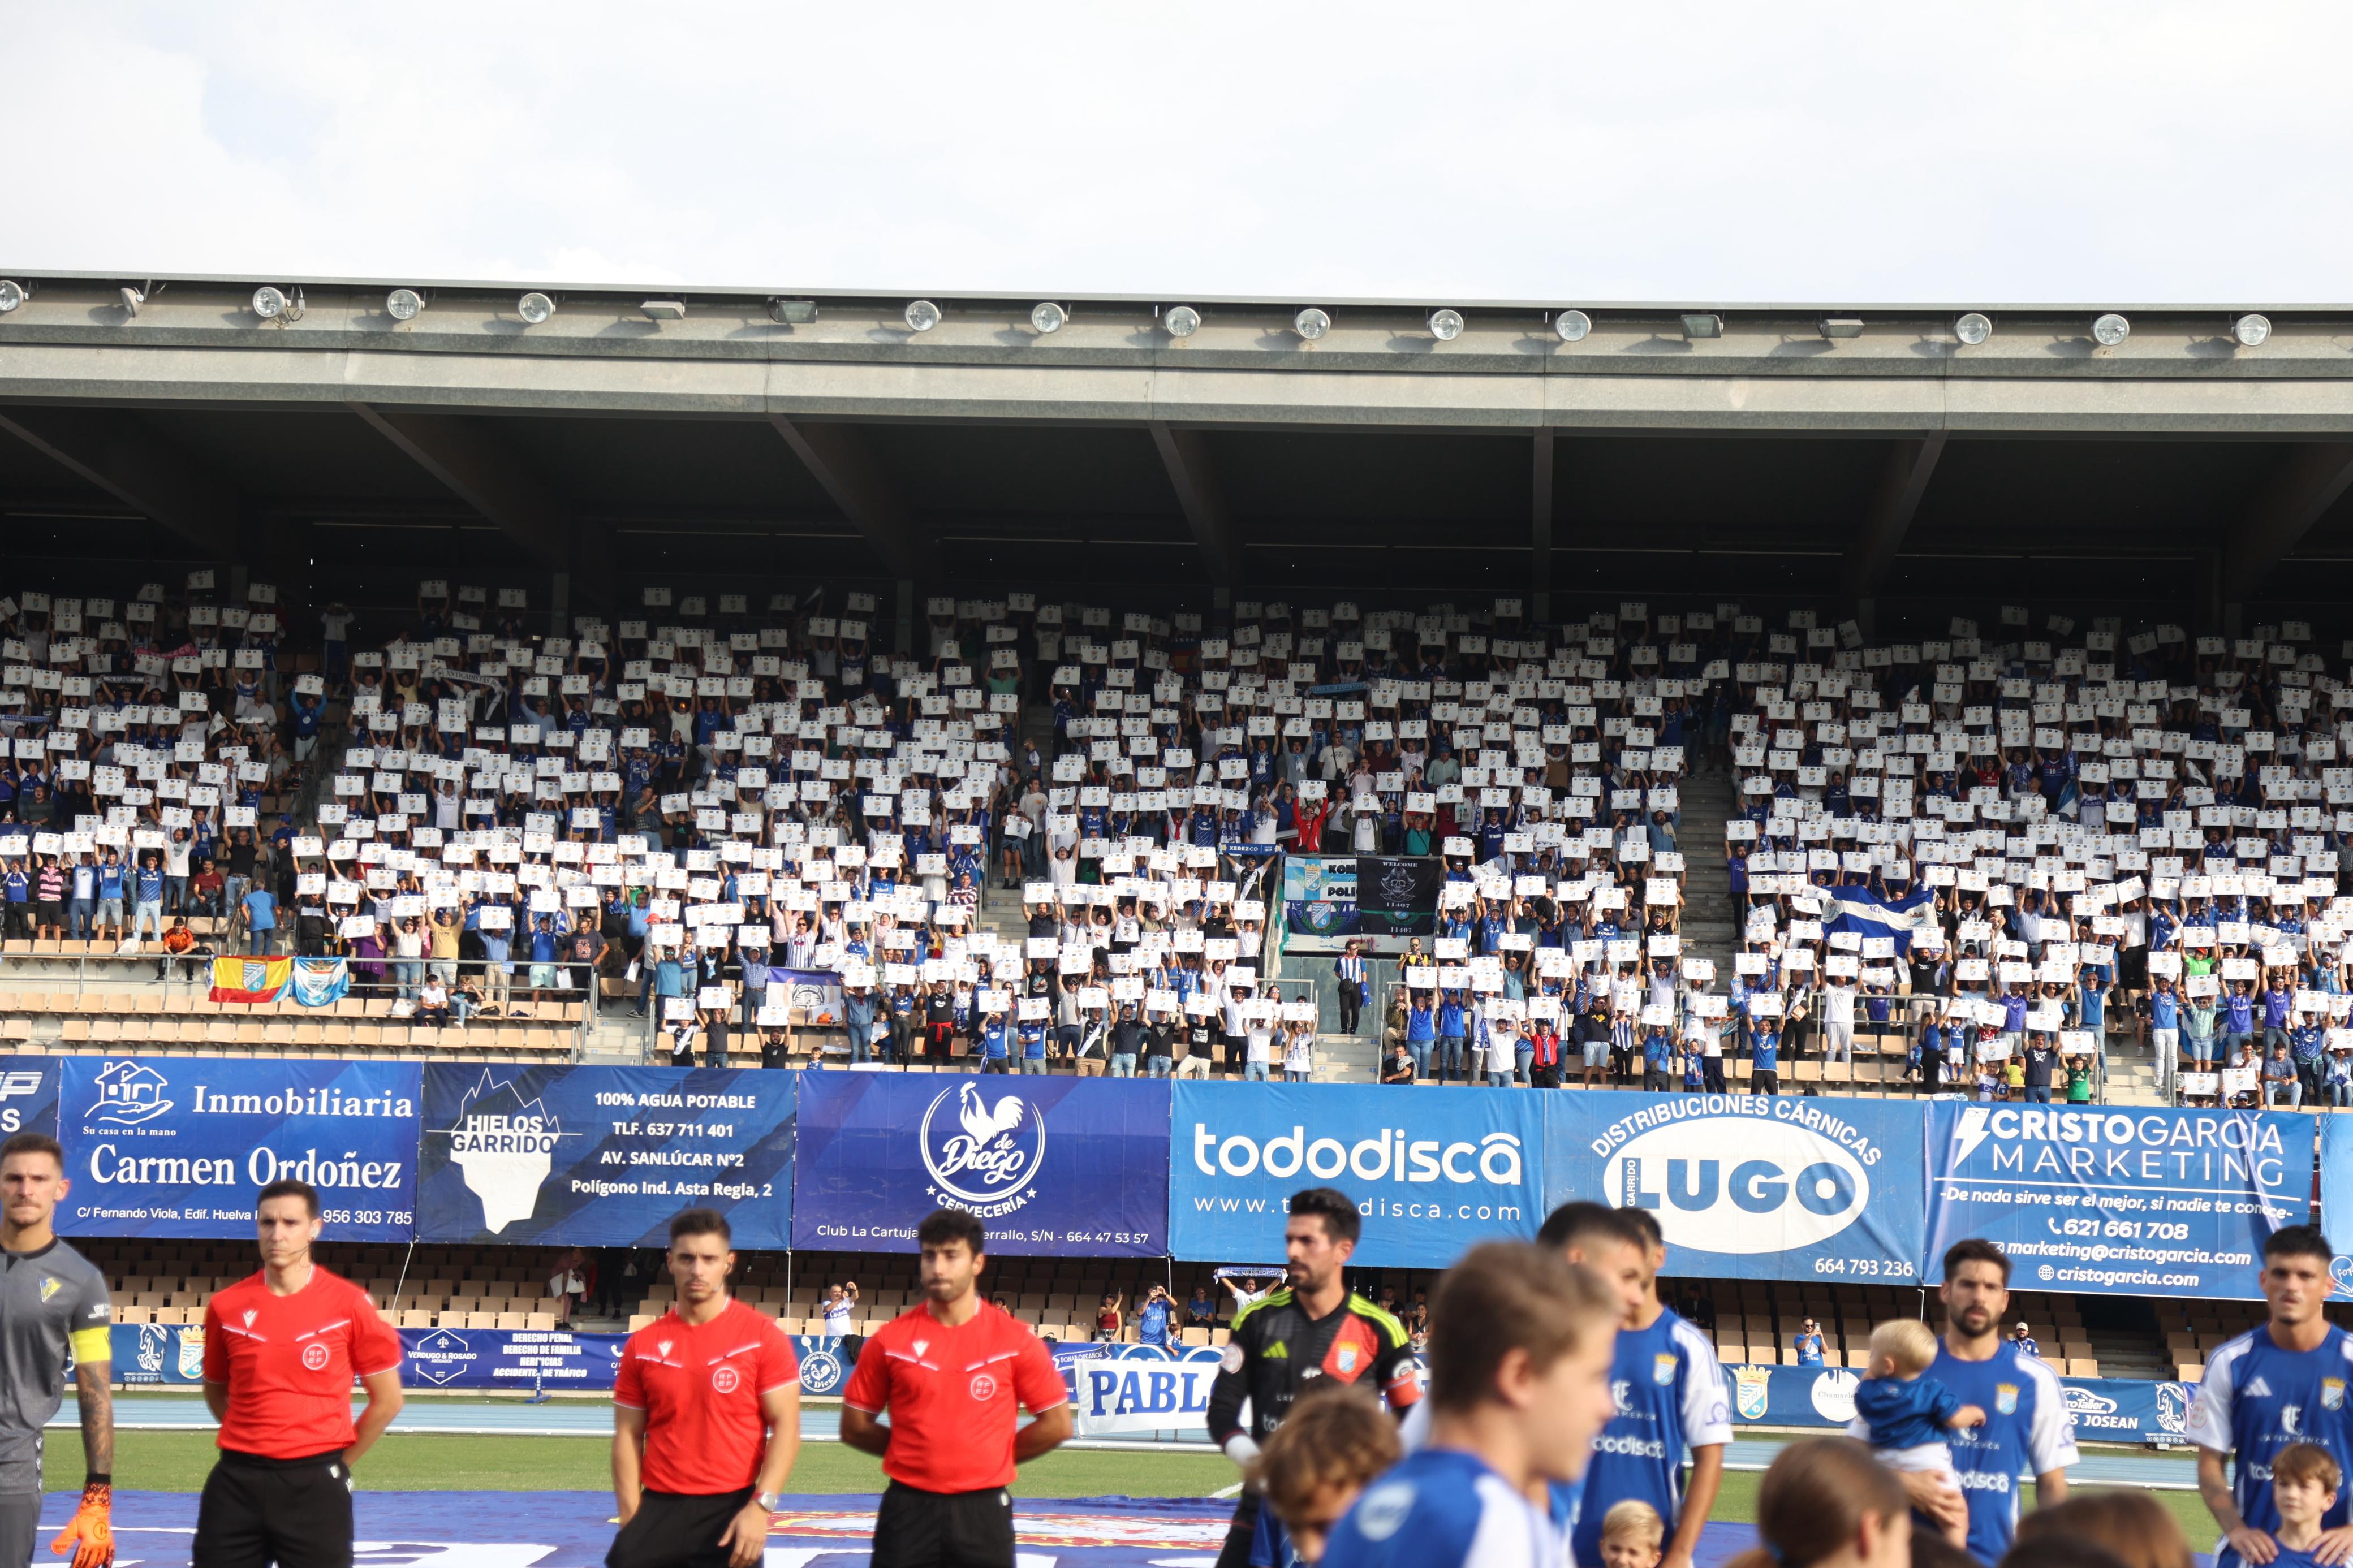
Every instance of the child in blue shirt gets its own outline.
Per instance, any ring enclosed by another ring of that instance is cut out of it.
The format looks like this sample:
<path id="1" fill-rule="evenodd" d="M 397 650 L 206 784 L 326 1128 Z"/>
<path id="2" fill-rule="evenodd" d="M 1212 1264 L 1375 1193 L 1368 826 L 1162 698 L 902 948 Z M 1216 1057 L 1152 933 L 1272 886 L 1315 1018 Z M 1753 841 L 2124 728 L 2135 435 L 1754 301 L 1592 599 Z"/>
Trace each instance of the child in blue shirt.
<path id="1" fill-rule="evenodd" d="M 2273 1568 L 2316 1568 L 2315 1551 L 2322 1534 L 2327 1511 L 2334 1507 L 2342 1479 L 2340 1467 L 2327 1449 L 2313 1443 L 2295 1443 L 2281 1449 L 2274 1458 L 2270 1496 L 2281 1521 L 2272 1535 L 2279 1549 L 2272 1561 Z"/>
<path id="2" fill-rule="evenodd" d="M 1856 1415 L 1868 1426 L 1870 1445 L 1880 1462 L 1898 1472 L 1924 1472 L 1944 1476 L 1952 1486 L 1952 1457 L 1945 1436 L 1948 1429 L 1983 1426 L 1987 1418 L 1981 1407 L 1965 1405 L 1942 1383 L 1925 1374 L 1936 1360 L 1938 1339 L 1922 1320 L 1907 1319 L 1881 1323 L 1871 1335 L 1868 1375 L 1855 1386 Z"/>

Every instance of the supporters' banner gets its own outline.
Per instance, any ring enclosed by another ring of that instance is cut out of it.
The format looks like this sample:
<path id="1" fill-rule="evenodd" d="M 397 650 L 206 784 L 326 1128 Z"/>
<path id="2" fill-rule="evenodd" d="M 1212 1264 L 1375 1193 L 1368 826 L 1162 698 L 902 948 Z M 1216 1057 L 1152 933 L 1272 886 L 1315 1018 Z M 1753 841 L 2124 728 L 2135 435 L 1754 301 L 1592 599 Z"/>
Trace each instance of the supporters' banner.
<path id="1" fill-rule="evenodd" d="M 1431 911 L 1400 913 L 1366 910 L 1357 906 L 1357 858 L 1353 856 L 1288 856 L 1282 870 L 1284 951 L 1296 953 L 1339 953 L 1349 940 L 1362 940 L 1371 953 L 1401 953 L 1409 936 L 1433 932 L 1435 917 Z"/>
<path id="2" fill-rule="evenodd" d="M 58 1059 L 0 1057 L 0 1138 L 27 1131 L 57 1135 L 59 1111 L 59 1065 Z"/>
<path id="3" fill-rule="evenodd" d="M 842 977 L 836 972 L 773 969 L 770 974 L 765 998 L 768 1006 L 789 1005 L 792 1026 L 839 1027 L 844 1023 Z"/>
<path id="4" fill-rule="evenodd" d="M 68 1234 L 251 1239 L 255 1192 L 280 1178 L 299 1178 L 319 1188 L 327 1237 L 339 1241 L 406 1241 L 413 1236 L 422 1067 L 418 1064 L 251 1058 L 73 1057 L 62 1061 L 60 1134 L 73 1190 L 59 1206 L 59 1228 Z"/>
<path id="5" fill-rule="evenodd" d="M 1907 954 L 1913 937 L 1937 931 L 1933 889 L 1922 887 L 1900 899 L 1888 900 L 1862 884 L 1815 889 L 1818 896 L 1827 899 L 1830 907 L 1824 912 L 1825 933 L 1848 932 L 1866 938 L 1883 937 L 1892 939 L 1897 954 Z"/>
<path id="6" fill-rule="evenodd" d="M 861 1251 L 913 1251 L 915 1225 L 936 1206 L 967 1209 L 984 1222 L 989 1251 L 1009 1255 L 1164 1256 L 1167 1206 L 1169 1086 L 1155 1080 L 1030 1076 L 814 1072 L 803 1075 L 793 1247 Z"/>
<path id="7" fill-rule="evenodd" d="M 2064 1405 L 2081 1440 L 2178 1446 L 2186 1443 L 2186 1415 L 2195 1385 L 2136 1379 L 2061 1379 Z M 1736 1426 L 1844 1428 L 1854 1417 L 1854 1395 L 1860 1374 L 1853 1371 L 1818 1366 L 1728 1365 L 1724 1369 L 1732 1393 Z"/>
<path id="8" fill-rule="evenodd" d="M 1900 1101 L 1789 1096 L 1646 1096 L 1548 1094 L 1538 1097 L 1545 1106 L 1544 1181 L 1547 1208 L 1576 1197 L 1648 1211 L 1659 1221 L 1670 1250 L 1668 1273 L 1705 1278 L 1916 1284 L 1926 1199 L 1918 1106 Z"/>
<path id="9" fill-rule="evenodd" d="M 611 1388 L 626 1334 L 577 1332 L 566 1330 L 471 1330 L 408 1328 L 398 1330 L 406 1356 L 402 1380 L 409 1387 L 527 1391 L 606 1391 Z M 116 1324 L 111 1331 L 114 1379 L 135 1385 L 185 1385 L 201 1384 L 204 1334 L 201 1325 Z M 820 1395 L 838 1394 L 849 1367 L 839 1337 L 794 1335 L 803 1393 Z"/>
<path id="10" fill-rule="evenodd" d="M 2240 1298 L 2255 1297 L 2262 1245 L 2274 1230 L 2309 1219 L 2316 1119 L 2295 1112 L 1944 1103 L 1930 1105 L 1926 1125 L 1928 1181 L 1926 1283 L 1940 1283 L 1943 1250 L 1963 1237 L 1983 1237 L 2009 1251 L 2016 1288 L 2138 1295 Z"/>
<path id="11" fill-rule="evenodd" d="M 1358 1267 L 1444 1268 L 1476 1240 L 1531 1237 L 1544 1215 L 1545 1185 L 1539 1171 L 1545 1097 L 1532 1093 L 1412 1093 L 1374 1085 L 1302 1085 L 1182 1080 L 1176 1084 L 1169 1142 L 1169 1250 L 1178 1258 L 1206 1260 L 1271 1257 L 1280 1251 L 1289 1197 L 1307 1186 L 1335 1185 L 1356 1201 L 1365 1222 L 1356 1258 Z"/>
<path id="12" fill-rule="evenodd" d="M 1152 1345 L 1065 1342 L 1055 1348 L 1055 1361 L 1072 1401 L 1077 1436 L 1129 1436 L 1173 1430 L 1190 1437 L 1204 1427 L 1211 1384 L 1219 1370 L 1221 1351 L 1206 1346 L 1169 1351 Z"/>
<path id="13" fill-rule="evenodd" d="M 1435 857 L 1356 856 L 1355 859 L 1356 903 L 1360 913 L 1390 921 L 1419 917 L 1426 922 L 1434 921 L 1440 889 L 1444 880 L 1444 863 Z"/>
<path id="14" fill-rule="evenodd" d="M 728 1215 L 738 1249 L 778 1249 L 786 1246 L 795 1137 L 796 1073 L 765 1069 L 434 1064 L 426 1073 L 420 1173 L 422 1239 L 553 1246 L 664 1246 L 670 1218 L 686 1207 L 710 1206 Z"/>
<path id="15" fill-rule="evenodd" d="M 213 960 L 209 999 L 216 1003 L 267 1004 L 276 1002 L 290 984 L 293 960 L 287 958 L 216 956 Z"/>
<path id="16" fill-rule="evenodd" d="M 328 1006 L 343 998 L 350 990 L 348 960 L 342 957 L 328 958 L 298 958 L 292 961 L 290 986 L 292 998 L 298 1005 L 306 1007 Z"/>

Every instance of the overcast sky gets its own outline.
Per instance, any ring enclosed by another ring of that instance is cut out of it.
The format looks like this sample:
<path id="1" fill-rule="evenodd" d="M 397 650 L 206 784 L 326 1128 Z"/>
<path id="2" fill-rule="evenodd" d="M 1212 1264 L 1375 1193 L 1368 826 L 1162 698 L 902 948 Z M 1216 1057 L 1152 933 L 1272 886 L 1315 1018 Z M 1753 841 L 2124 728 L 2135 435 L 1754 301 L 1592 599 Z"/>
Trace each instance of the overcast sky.
<path id="1" fill-rule="evenodd" d="M 974 292 L 1475 300 L 2280 305 L 2353 300 L 2345 66 L 2353 50 L 2353 7 L 2316 4 L 1581 4 L 843 5 L 632 4 L 89 4 L 0 0 L 1 271 L 217 272 L 280 280 L 343 276 Z"/>

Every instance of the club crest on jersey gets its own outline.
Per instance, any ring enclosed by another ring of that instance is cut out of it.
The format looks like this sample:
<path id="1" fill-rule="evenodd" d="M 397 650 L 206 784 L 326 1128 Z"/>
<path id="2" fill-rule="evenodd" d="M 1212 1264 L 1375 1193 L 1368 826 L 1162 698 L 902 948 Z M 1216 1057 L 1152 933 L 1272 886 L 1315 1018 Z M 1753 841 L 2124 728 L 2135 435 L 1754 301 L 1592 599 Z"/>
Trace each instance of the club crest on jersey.
<path id="1" fill-rule="evenodd" d="M 1356 1372 L 1360 1348 L 1353 1344 L 1344 1344 L 1335 1347 L 1334 1354 L 1334 1365 L 1338 1373 L 1345 1377 L 1352 1377 Z"/>
<path id="2" fill-rule="evenodd" d="M 61 1288 L 61 1282 L 53 1277 L 43 1277 L 39 1292 L 41 1301 L 47 1302 Z"/>
<path id="3" fill-rule="evenodd" d="M 1662 1386 L 1672 1384 L 1676 1375 L 1678 1359 L 1672 1352 L 1660 1352 L 1653 1357 L 1653 1382 Z"/>
<path id="4" fill-rule="evenodd" d="M 2344 1404 L 2346 1389 L 2345 1380 L 2337 1378 L 2325 1378 L 2322 1383 L 2321 1404 L 2324 1410 L 2334 1411 L 2340 1409 Z"/>
<path id="5" fill-rule="evenodd" d="M 2015 1414 L 2018 1408 L 2020 1389 L 2018 1384 L 2005 1383 L 1997 1384 L 1996 1398 L 1996 1408 L 1998 1413 L 2004 1415 Z"/>

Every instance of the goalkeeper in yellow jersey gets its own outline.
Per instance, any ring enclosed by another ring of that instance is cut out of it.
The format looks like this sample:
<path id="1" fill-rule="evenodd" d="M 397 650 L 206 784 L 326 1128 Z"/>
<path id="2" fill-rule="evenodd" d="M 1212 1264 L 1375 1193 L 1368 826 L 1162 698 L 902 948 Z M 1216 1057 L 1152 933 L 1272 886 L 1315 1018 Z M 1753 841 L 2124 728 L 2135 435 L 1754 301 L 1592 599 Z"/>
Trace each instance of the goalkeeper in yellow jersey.
<path id="1" fill-rule="evenodd" d="M 20 1132 L 0 1145 L 0 1373 L 6 1381 L 0 1392 L 0 1568 L 24 1568 L 33 1558 L 41 1504 L 43 1428 L 60 1408 L 69 1348 L 73 1358 L 87 1475 L 80 1504 L 69 1524 L 50 1544 L 53 1553 L 71 1556 L 72 1568 L 107 1568 L 114 1557 L 110 1512 L 113 1436 L 111 1386 L 111 1304 L 103 1274 L 53 1233 L 52 1212 L 69 1188 L 58 1143 L 42 1133 Z"/>

